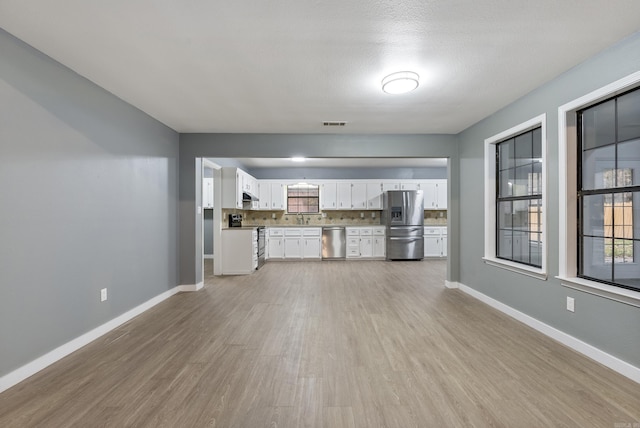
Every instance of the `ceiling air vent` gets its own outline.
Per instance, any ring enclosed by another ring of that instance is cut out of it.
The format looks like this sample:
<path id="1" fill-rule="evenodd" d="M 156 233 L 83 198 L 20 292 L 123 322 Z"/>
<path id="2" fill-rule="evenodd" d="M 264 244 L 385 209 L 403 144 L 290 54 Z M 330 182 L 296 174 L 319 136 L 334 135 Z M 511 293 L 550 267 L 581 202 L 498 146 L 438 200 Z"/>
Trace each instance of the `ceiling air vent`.
<path id="1" fill-rule="evenodd" d="M 328 127 L 338 127 L 345 126 L 347 122 L 343 121 L 324 121 L 323 124 L 323 126 Z"/>

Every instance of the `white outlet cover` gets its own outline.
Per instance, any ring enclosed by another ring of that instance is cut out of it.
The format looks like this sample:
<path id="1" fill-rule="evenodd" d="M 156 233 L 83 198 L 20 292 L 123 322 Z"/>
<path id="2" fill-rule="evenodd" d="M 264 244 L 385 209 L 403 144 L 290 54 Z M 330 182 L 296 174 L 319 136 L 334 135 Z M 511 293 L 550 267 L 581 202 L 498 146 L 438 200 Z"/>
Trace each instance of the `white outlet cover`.
<path id="1" fill-rule="evenodd" d="M 575 310 L 575 299 L 571 297 L 567 297 L 567 310 L 571 312 L 574 312 Z"/>

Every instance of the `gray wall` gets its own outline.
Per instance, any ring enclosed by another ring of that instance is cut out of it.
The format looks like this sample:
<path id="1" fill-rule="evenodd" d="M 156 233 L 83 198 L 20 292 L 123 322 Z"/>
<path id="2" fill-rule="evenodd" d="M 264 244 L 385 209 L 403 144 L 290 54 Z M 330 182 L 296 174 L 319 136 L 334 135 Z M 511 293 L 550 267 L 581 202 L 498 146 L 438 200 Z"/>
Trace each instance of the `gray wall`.
<path id="1" fill-rule="evenodd" d="M 436 168 L 434 167 L 416 168 L 370 168 L 366 167 L 352 168 L 321 168 L 317 167 L 309 168 L 257 168 L 247 169 L 247 172 L 256 178 L 261 179 L 346 179 L 417 179 L 447 179 L 447 167 Z"/>
<path id="2" fill-rule="evenodd" d="M 594 57 L 463 132 L 460 136 L 460 237 L 460 282 L 634 365 L 640 368 L 640 309 L 563 287 L 554 277 L 558 274 L 558 248 L 559 206 L 558 157 L 558 107 L 640 69 L 640 35 L 635 35 Z M 482 262 L 484 237 L 483 201 L 484 187 L 484 140 L 543 113 L 547 113 L 548 172 L 548 268 L 549 280 L 541 281 L 486 265 Z M 576 313 L 566 311 L 566 296 L 575 297 Z"/>
<path id="3" fill-rule="evenodd" d="M 449 166 L 447 170 L 449 200 L 448 210 L 449 236 L 448 281 L 457 281 L 458 211 L 458 156 L 457 137 L 450 135 L 347 135 L 325 134 L 180 134 L 180 141 L 180 284 L 196 284 L 202 281 L 202 247 L 199 236 L 193 232 L 202 228 L 202 216 L 197 215 L 196 206 L 201 204 L 201 195 L 197 193 L 193 184 L 199 174 L 195 159 L 199 157 L 214 158 L 239 158 L 248 157 L 277 158 L 303 154 L 308 157 L 367 157 L 385 158 L 392 157 L 422 157 L 449 158 Z"/>
<path id="4" fill-rule="evenodd" d="M 178 134 L 0 29 L 0 270 L 0 377 L 144 302 L 178 285 L 178 211 L 177 207 L 178 153 Z M 109 299 L 101 304 L 99 289 L 108 287 Z"/>

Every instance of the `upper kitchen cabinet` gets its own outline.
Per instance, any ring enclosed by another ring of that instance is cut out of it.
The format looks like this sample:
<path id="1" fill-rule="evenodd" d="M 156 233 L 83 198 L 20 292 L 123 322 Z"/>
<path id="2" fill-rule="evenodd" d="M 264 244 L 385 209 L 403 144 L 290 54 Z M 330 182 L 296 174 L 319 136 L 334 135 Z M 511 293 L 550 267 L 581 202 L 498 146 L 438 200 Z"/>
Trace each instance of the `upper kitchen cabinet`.
<path id="1" fill-rule="evenodd" d="M 367 205 L 367 209 L 374 210 L 382 210 L 382 203 L 383 183 L 378 181 L 374 182 L 367 182 L 366 185 Z"/>
<path id="2" fill-rule="evenodd" d="M 320 199 L 320 206 L 321 210 L 337 210 L 337 182 L 327 182 L 321 184 Z"/>
<path id="3" fill-rule="evenodd" d="M 357 210 L 364 209 L 368 209 L 367 196 L 367 184 L 368 183 L 364 182 L 351 183 L 351 209 Z"/>
<path id="4" fill-rule="evenodd" d="M 438 179 L 436 180 L 422 180 L 419 184 L 419 189 L 424 191 L 424 210 L 447 210 L 447 179 Z"/>
<path id="5" fill-rule="evenodd" d="M 270 191 L 270 210 L 286 210 L 285 197 L 285 185 L 281 183 L 273 182 L 269 183 Z"/>
<path id="6" fill-rule="evenodd" d="M 243 200 L 254 199 L 258 199 L 258 187 L 256 179 L 244 171 L 240 169 L 232 167 L 225 167 L 221 169 L 222 173 L 222 208 L 229 209 L 243 209 Z"/>

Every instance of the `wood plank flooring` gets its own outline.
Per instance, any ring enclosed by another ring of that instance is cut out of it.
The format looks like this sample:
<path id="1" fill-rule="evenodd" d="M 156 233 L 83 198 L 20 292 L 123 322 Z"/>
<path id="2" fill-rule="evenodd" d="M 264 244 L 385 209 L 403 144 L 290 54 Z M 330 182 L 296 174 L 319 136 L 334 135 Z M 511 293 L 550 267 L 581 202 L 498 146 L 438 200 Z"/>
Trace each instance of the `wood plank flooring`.
<path id="1" fill-rule="evenodd" d="M 204 291 L 176 295 L 133 320 L 0 395 L 0 427 L 329 427 L 333 428 L 486 427 L 612 427 L 640 423 L 640 385 L 584 357 L 457 290 L 444 290 L 445 261 L 401 262 L 337 261 L 333 262 L 270 262 L 252 276 L 208 278 Z"/>

